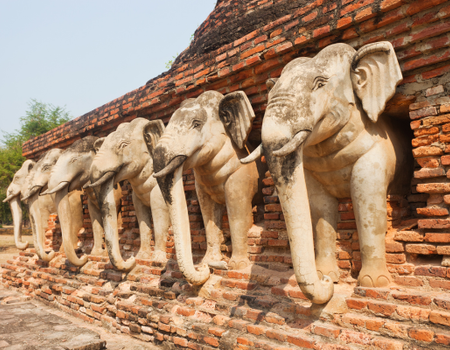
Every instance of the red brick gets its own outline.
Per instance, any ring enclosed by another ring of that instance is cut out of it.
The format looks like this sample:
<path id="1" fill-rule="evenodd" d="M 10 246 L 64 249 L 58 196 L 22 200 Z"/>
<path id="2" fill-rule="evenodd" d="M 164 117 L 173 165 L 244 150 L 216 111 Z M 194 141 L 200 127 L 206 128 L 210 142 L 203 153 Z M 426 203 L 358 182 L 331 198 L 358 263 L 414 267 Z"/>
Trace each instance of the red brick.
<path id="1" fill-rule="evenodd" d="M 313 333 L 319 335 L 324 336 L 328 338 L 334 338 L 334 339 L 338 338 L 338 337 L 340 333 L 340 329 L 336 327 L 324 324 L 322 325 L 315 325 L 313 328 Z"/>
<path id="2" fill-rule="evenodd" d="M 425 342 L 429 342 L 433 341 L 434 336 L 434 332 L 424 329 L 411 328 L 408 333 L 411 338 L 421 341 Z"/>
<path id="3" fill-rule="evenodd" d="M 399 284 L 400 285 L 409 286 L 418 287 L 423 285 L 423 282 L 419 279 L 415 277 L 407 276 L 399 276 L 395 277 L 395 283 Z"/>
<path id="4" fill-rule="evenodd" d="M 346 299 L 347 306 L 352 309 L 355 309 L 360 310 L 366 307 L 368 303 L 368 302 L 364 300 L 348 298 L 349 299 Z"/>
<path id="5" fill-rule="evenodd" d="M 417 191 L 421 193 L 437 193 L 435 194 L 442 193 L 449 193 L 450 191 L 450 184 L 446 183 L 429 183 L 425 184 L 418 184 L 417 187 Z"/>
<path id="6" fill-rule="evenodd" d="M 309 337 L 305 335 L 295 334 L 297 335 L 289 335 L 286 340 L 290 343 L 300 347 L 305 348 L 313 349 L 315 345 L 316 341 L 312 338 Z"/>
<path id="7" fill-rule="evenodd" d="M 278 330 L 272 329 L 268 329 L 265 335 L 270 339 L 275 339 L 282 342 L 286 341 L 288 336 L 286 333 Z"/>
<path id="8" fill-rule="evenodd" d="M 232 328 L 234 328 L 241 331 L 245 331 L 247 327 L 248 323 L 248 322 L 243 321 L 239 320 L 231 320 L 228 322 L 228 326 Z"/>
<path id="9" fill-rule="evenodd" d="M 431 229 L 429 228 L 435 229 L 439 229 L 450 228 L 450 220 L 446 219 L 422 219 L 418 221 L 418 225 L 419 229 Z"/>
<path id="10" fill-rule="evenodd" d="M 264 334 L 266 331 L 265 327 L 260 326 L 256 325 L 248 325 L 247 328 L 247 332 L 252 334 L 259 335 Z"/>
<path id="11" fill-rule="evenodd" d="M 435 168 L 439 167 L 439 158 L 437 157 L 425 157 L 423 158 L 418 158 L 416 159 L 420 166 L 424 168 Z M 441 157 L 442 158 L 446 156 Z M 443 165 L 445 165 L 444 162 Z"/>
<path id="12" fill-rule="evenodd" d="M 443 280 L 439 280 L 431 279 L 429 281 L 429 285 L 433 288 L 437 288 L 450 289 L 450 281 Z"/>
<path id="13" fill-rule="evenodd" d="M 188 345 L 188 340 L 184 338 L 177 337 L 173 337 L 173 342 L 176 346 L 177 345 L 184 347 L 187 347 Z"/>
<path id="14" fill-rule="evenodd" d="M 446 326 L 450 326 L 450 313 L 441 311 L 433 310 L 432 310 L 430 314 L 430 320 L 432 323 L 439 324 Z"/>
<path id="15" fill-rule="evenodd" d="M 397 306 L 392 304 L 386 303 L 377 302 L 371 301 L 367 301 L 368 309 L 375 313 L 376 314 L 380 314 L 384 316 L 388 316 L 392 315 L 395 311 L 396 307 Z"/>
<path id="16" fill-rule="evenodd" d="M 219 341 L 215 338 L 207 336 L 205 337 L 203 337 L 203 341 L 209 345 L 216 347 L 220 346 L 219 345 Z"/>
<path id="17" fill-rule="evenodd" d="M 372 341 L 372 345 L 374 345 L 377 349 L 390 350 L 402 350 L 404 349 L 404 345 L 403 343 L 398 341 L 390 340 L 383 338 L 376 338 Z"/>
<path id="18" fill-rule="evenodd" d="M 405 0 L 383 0 L 380 5 L 380 8 L 382 12 L 385 12 L 393 9 L 405 4 Z"/>
<path id="19" fill-rule="evenodd" d="M 320 37 L 324 35 L 329 33 L 330 31 L 330 27 L 331 26 L 327 25 L 326 26 L 313 30 L 313 37 L 315 38 Z"/>
<path id="20" fill-rule="evenodd" d="M 428 244 L 406 244 L 405 248 L 408 253 L 420 254 L 425 255 L 436 254 L 436 246 Z"/>
<path id="21" fill-rule="evenodd" d="M 425 236 L 424 240 L 427 242 L 438 243 L 450 243 L 450 233 L 426 233 Z"/>
<path id="22" fill-rule="evenodd" d="M 254 55 L 254 54 L 262 51 L 265 49 L 265 45 L 263 44 L 259 45 L 257 45 L 257 46 L 246 51 L 240 55 L 240 58 L 241 60 L 246 58 L 247 57 Z"/>
<path id="23" fill-rule="evenodd" d="M 435 341 L 437 344 L 450 345 L 450 334 L 435 333 Z"/>
<path id="24" fill-rule="evenodd" d="M 419 215 L 430 216 L 428 217 L 437 216 L 447 216 L 449 213 L 447 209 L 445 208 L 417 208 L 416 210 Z"/>

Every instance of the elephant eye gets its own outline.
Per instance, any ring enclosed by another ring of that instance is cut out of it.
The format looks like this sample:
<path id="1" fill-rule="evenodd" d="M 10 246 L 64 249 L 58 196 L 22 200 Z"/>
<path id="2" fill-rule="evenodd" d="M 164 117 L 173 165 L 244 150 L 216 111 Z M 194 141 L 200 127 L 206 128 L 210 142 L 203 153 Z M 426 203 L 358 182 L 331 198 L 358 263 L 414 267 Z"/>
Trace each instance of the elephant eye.
<path id="1" fill-rule="evenodd" d="M 46 171 L 50 169 L 50 165 L 45 165 L 42 167 L 42 171 Z"/>
<path id="2" fill-rule="evenodd" d="M 129 145 L 129 142 L 127 141 L 122 142 L 120 143 L 118 148 L 119 148 L 120 151 L 122 149 Z"/>
<path id="3" fill-rule="evenodd" d="M 317 77 L 316 77 L 313 84 L 313 88 L 312 90 L 314 91 L 321 88 L 327 84 L 328 78 L 319 76 Z"/>
<path id="4" fill-rule="evenodd" d="M 73 163 L 78 160 L 78 157 L 75 157 L 71 159 L 70 162 L 71 163 Z"/>
<path id="5" fill-rule="evenodd" d="M 202 125 L 200 121 L 194 120 L 192 124 L 193 129 L 194 128 L 198 128 Z"/>

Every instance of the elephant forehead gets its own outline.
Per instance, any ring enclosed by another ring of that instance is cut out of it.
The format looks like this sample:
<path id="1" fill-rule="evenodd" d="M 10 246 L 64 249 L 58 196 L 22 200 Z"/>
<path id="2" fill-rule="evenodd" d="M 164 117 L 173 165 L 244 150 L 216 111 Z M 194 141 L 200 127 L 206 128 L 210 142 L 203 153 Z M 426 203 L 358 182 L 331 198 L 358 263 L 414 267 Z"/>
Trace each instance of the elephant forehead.
<path id="1" fill-rule="evenodd" d="M 142 136 L 142 132 L 138 134 L 139 133 L 133 133 L 133 130 L 129 130 L 131 129 L 127 127 L 125 127 L 118 130 L 117 130 L 106 137 L 106 138 L 101 147 L 101 149 L 113 149 L 120 144 L 120 143 L 125 142 L 135 141 L 138 137 L 138 136 Z"/>
<path id="2" fill-rule="evenodd" d="M 172 117 L 169 124 L 175 125 L 183 127 L 190 127 L 193 120 L 198 120 L 206 123 L 207 116 L 204 110 L 201 106 L 197 105 L 192 105 L 190 106 L 184 107 L 176 111 Z"/>

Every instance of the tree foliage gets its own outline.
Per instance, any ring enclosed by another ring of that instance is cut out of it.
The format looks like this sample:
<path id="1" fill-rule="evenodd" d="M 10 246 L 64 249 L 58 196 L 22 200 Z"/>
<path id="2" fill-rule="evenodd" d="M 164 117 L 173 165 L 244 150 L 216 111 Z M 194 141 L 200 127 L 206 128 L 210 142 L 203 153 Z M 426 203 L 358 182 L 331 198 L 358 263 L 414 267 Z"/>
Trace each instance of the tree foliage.
<path id="1" fill-rule="evenodd" d="M 0 141 L 0 223 L 12 222 L 11 216 L 8 203 L 2 203 L 3 199 L 6 198 L 6 191 L 13 178 L 16 171 L 19 170 L 25 159 L 22 155 L 22 144 L 29 139 L 42 134 L 70 120 L 71 118 L 68 112 L 63 108 L 40 102 L 34 99 L 29 102 L 29 109 L 25 112 L 25 116 L 20 118 L 21 125 L 20 129 L 12 133 L 8 133 L 4 132 Z"/>

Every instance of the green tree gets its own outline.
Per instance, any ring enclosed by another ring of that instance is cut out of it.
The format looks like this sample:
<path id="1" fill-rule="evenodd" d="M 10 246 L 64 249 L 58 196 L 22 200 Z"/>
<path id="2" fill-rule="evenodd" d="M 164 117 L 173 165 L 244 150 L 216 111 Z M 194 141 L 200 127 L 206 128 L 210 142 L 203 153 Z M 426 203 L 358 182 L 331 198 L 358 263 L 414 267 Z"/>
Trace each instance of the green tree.
<path id="1" fill-rule="evenodd" d="M 12 133 L 7 133 L 3 132 L 2 138 L 0 141 L 0 223 L 8 223 L 12 221 L 8 203 L 1 202 L 6 198 L 6 192 L 7 188 L 11 182 L 15 173 L 21 166 L 25 159 L 22 155 L 22 144 L 29 139 L 44 133 L 72 119 L 65 108 L 43 103 L 33 99 L 29 103 L 29 109 L 25 112 L 25 116 L 20 118 L 21 124 L 20 129 Z"/>

